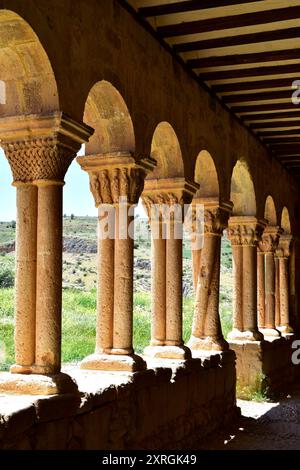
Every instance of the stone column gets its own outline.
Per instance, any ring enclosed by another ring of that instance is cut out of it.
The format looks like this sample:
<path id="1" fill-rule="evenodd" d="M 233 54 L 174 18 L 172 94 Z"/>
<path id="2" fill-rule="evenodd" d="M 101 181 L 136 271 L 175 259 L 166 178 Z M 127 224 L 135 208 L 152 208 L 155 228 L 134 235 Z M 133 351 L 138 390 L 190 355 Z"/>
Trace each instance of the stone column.
<path id="1" fill-rule="evenodd" d="M 113 326 L 114 304 L 114 298 L 112 294 L 114 290 L 114 249 L 115 227 L 114 207 L 110 205 L 98 207 L 98 246 L 97 281 L 97 312 L 96 335 L 96 343 L 95 354 L 102 354 L 109 353 L 113 346 Z M 108 225 L 110 222 L 110 234 Z"/>
<path id="2" fill-rule="evenodd" d="M 199 265 L 195 267 L 198 273 L 197 280 L 195 304 L 195 310 L 192 331 L 192 335 L 188 345 L 193 350 L 224 350 L 228 349 L 228 344 L 224 339 L 222 332 L 219 313 L 219 291 L 220 269 L 221 239 L 223 231 L 226 227 L 227 223 L 232 207 L 232 203 L 221 203 L 214 198 L 198 199 L 194 199 L 194 203 L 204 205 L 204 231 L 202 239 L 202 244 L 201 253 L 199 257 Z"/>
<path id="3" fill-rule="evenodd" d="M 278 246 L 276 250 L 276 259 L 278 263 L 278 276 L 279 306 L 279 310 L 278 321 L 276 325 L 277 329 L 284 335 L 293 334 L 293 330 L 290 324 L 290 313 L 289 309 L 290 303 L 290 288 L 289 269 L 290 251 L 292 240 L 292 236 L 287 234 L 282 234 L 280 237 Z"/>
<path id="4" fill-rule="evenodd" d="M 264 325 L 260 330 L 265 337 L 270 337 L 272 338 L 281 336 L 275 325 L 275 262 L 274 258 L 275 250 L 278 244 L 279 236 L 282 231 L 278 226 L 267 226 L 264 230 L 259 245 L 259 249 L 265 254 L 265 318 Z"/>
<path id="5" fill-rule="evenodd" d="M 17 217 L 16 224 L 17 228 L 16 237 L 16 264 L 15 287 L 15 329 L 14 333 L 15 345 L 15 354 L 16 364 L 11 367 L 11 372 L 18 373 L 30 373 L 35 360 L 35 342 L 36 300 L 36 255 L 37 227 L 37 187 L 29 183 L 20 183 L 15 183 L 17 195 Z"/>
<path id="6" fill-rule="evenodd" d="M 16 329 L 15 334 L 16 364 L 11 368 L 11 372 L 18 373 L 45 374 L 53 376 L 53 380 L 35 377 L 29 385 L 17 376 L 15 378 L 19 390 L 25 393 L 26 387 L 29 393 L 58 393 L 75 388 L 73 383 L 65 374 L 57 375 L 60 371 L 61 341 L 62 230 L 62 189 L 65 173 L 82 143 L 87 141 L 92 132 L 91 128 L 75 122 L 58 111 L 48 116 L 39 117 L 4 118 L 1 122 L 0 138 L 3 149 L 12 169 L 14 184 L 17 188 L 17 236 L 16 245 L 17 249 L 16 290 Z M 6 386 L 2 383 L 1 388 Z"/>
<path id="7" fill-rule="evenodd" d="M 148 157 L 136 162 L 132 155 L 119 154 L 111 155 L 91 155 L 76 158 L 83 170 L 88 172 L 90 179 L 90 188 L 99 211 L 98 250 L 98 287 L 96 348 L 94 353 L 83 360 L 80 367 L 84 369 L 124 371 L 134 371 L 146 369 L 146 365 L 142 358 L 134 354 L 132 339 L 133 333 L 133 274 L 134 226 L 133 217 L 134 205 L 137 204 L 142 191 L 146 174 L 154 168 L 155 162 Z M 108 223 L 107 231 L 103 228 Z"/>
<path id="8" fill-rule="evenodd" d="M 173 178 L 175 179 L 146 180 L 145 187 L 142 197 L 150 219 L 152 242 L 152 321 L 150 346 L 145 348 L 144 355 L 156 358 L 185 359 L 191 357 L 190 350 L 183 344 L 182 333 L 182 236 L 184 208 L 184 203 L 189 203 L 198 186 L 182 178 Z"/>
<path id="9" fill-rule="evenodd" d="M 250 216 L 234 216 L 229 219 L 228 230 L 228 237 L 232 244 L 234 265 L 234 288 L 235 292 L 234 297 L 233 330 L 229 333 L 228 338 L 231 341 L 258 341 L 263 339 L 262 334 L 258 331 L 257 320 L 257 244 L 264 225 L 262 221 Z"/>
<path id="10" fill-rule="evenodd" d="M 279 260 L 277 256 L 276 255 L 274 260 L 275 262 L 275 326 L 277 330 L 278 328 L 276 327 L 280 326 L 280 283 L 279 264 Z"/>
<path id="11" fill-rule="evenodd" d="M 258 247 L 257 252 L 257 273 L 258 295 L 258 307 L 257 305 L 258 313 L 258 327 L 261 328 L 264 326 L 265 322 L 265 257 L 264 252 L 262 252 Z"/>

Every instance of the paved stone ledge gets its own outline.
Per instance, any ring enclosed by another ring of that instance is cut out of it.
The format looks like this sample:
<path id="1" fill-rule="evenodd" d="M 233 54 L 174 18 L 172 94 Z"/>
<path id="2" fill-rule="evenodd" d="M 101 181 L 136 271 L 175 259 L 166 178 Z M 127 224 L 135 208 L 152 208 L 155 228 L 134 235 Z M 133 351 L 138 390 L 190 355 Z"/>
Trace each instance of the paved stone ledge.
<path id="1" fill-rule="evenodd" d="M 186 361 L 166 360 L 148 360 L 148 370 L 134 373 L 121 373 L 88 371 L 66 366 L 64 372 L 69 374 L 78 385 L 79 395 L 70 394 L 43 396 L 18 395 L 10 393 L 0 395 L 0 449 L 9 449 L 173 449 L 192 448 L 193 444 L 238 416 L 235 397 L 235 354 L 231 351 Z"/>

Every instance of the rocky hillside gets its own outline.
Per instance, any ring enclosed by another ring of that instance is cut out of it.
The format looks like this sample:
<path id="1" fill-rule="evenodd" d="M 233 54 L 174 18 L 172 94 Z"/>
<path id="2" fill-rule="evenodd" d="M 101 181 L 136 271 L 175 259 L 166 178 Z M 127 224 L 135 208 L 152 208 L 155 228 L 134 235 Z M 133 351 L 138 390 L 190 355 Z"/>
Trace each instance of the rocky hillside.
<path id="1" fill-rule="evenodd" d="M 89 290 L 96 287 L 97 271 L 97 261 L 96 257 L 97 249 L 97 219 L 92 217 L 68 217 L 64 216 L 64 229 L 63 248 L 64 252 L 63 265 L 63 287 L 68 288 L 74 288 L 84 290 Z M 151 246 L 149 229 L 147 221 L 138 218 L 135 245 L 135 282 L 134 287 L 136 291 L 150 291 L 151 285 Z M 11 266 L 15 248 L 15 223 L 0 222 L 0 253 L 2 253 L 0 265 L 4 266 L 7 262 Z M 221 289 L 221 295 L 224 301 L 230 301 L 232 288 L 231 250 L 229 242 L 223 236 L 222 243 Z M 183 292 L 186 297 L 193 294 L 191 259 L 191 253 L 187 236 L 183 244 Z"/>

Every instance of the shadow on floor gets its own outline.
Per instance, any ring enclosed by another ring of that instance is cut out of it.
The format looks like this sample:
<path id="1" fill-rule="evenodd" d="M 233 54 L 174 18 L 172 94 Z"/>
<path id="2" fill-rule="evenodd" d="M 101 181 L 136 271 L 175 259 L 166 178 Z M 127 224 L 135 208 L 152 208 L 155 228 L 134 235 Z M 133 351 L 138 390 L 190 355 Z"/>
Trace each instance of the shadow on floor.
<path id="1" fill-rule="evenodd" d="M 276 402 L 257 402 L 238 400 L 238 405 L 241 409 L 242 415 L 238 422 L 235 425 L 221 431 L 210 439 L 201 442 L 199 450 L 300 450 L 300 385 L 290 393 L 290 394 Z"/>

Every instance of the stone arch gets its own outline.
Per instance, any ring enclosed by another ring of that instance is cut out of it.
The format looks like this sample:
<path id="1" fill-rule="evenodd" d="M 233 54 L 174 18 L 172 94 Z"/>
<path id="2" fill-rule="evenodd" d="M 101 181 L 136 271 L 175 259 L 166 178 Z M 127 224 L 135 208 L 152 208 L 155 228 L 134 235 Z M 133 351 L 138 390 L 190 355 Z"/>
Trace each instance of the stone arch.
<path id="1" fill-rule="evenodd" d="M 172 126 L 167 122 L 163 121 L 157 125 L 153 135 L 151 149 L 151 157 L 157 161 L 157 165 L 153 172 L 149 176 L 152 178 L 169 178 L 184 177 L 184 167 L 181 149 L 177 136 Z"/>
<path id="2" fill-rule="evenodd" d="M 231 179 L 231 183 L 230 200 L 234 203 L 233 210 L 233 215 L 238 216 L 246 215 L 249 216 L 256 216 L 256 201 L 255 190 L 252 178 L 247 165 L 244 161 L 238 161 L 234 167 Z"/>
<path id="3" fill-rule="evenodd" d="M 272 226 L 276 226 L 277 224 L 277 218 L 275 204 L 273 199 L 272 196 L 269 195 L 266 200 L 265 205 L 264 213 L 264 217 L 268 222 L 268 224 Z"/>
<path id="4" fill-rule="evenodd" d="M 86 102 L 84 114 L 84 122 L 95 129 L 94 134 L 86 145 L 86 154 L 130 153 L 134 153 L 135 149 L 135 139 L 134 130 L 130 114 L 123 98 L 117 89 L 109 82 L 103 80 L 96 83 L 91 89 Z"/>
<path id="5" fill-rule="evenodd" d="M 1 30 L 0 47 L 0 58 L 1 68 L 0 81 L 1 85 L 0 89 L 1 93 L 0 100 L 0 117 L 35 114 L 47 114 L 51 112 L 59 110 L 59 100 L 57 86 L 53 70 L 48 57 L 39 39 L 36 34 L 28 23 L 16 13 L 9 10 L 0 10 L 0 26 Z"/>
<path id="6" fill-rule="evenodd" d="M 214 161 L 208 151 L 202 150 L 199 154 L 196 161 L 194 180 L 200 185 L 200 189 L 197 192 L 196 197 L 212 197 L 216 198 L 219 197 L 219 192 L 220 192 L 218 175 Z"/>
<path id="7" fill-rule="evenodd" d="M 282 211 L 281 218 L 281 226 L 284 231 L 285 234 L 291 234 L 291 228 L 289 212 L 287 208 L 288 207 L 284 207 Z"/>

